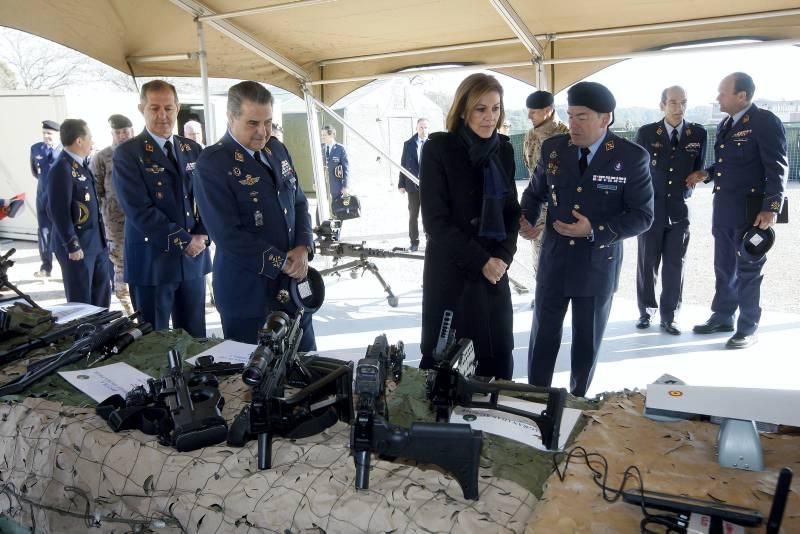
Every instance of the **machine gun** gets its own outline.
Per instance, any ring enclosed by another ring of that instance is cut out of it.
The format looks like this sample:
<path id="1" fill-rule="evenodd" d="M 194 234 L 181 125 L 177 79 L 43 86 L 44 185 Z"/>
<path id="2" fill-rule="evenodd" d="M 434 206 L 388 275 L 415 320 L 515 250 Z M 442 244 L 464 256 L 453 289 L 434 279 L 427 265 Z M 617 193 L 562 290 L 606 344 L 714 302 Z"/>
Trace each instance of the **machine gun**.
<path id="1" fill-rule="evenodd" d="M 349 271 L 352 278 L 357 278 L 360 273 L 369 272 L 377 278 L 387 295 L 387 302 L 392 307 L 397 307 L 399 300 L 370 258 L 401 258 L 417 260 L 424 260 L 424 255 L 411 253 L 401 250 L 389 250 L 367 247 L 365 241 L 359 244 L 340 242 L 341 221 L 335 219 L 322 222 L 313 232 L 317 235 L 316 246 L 316 252 L 320 255 L 333 257 L 333 267 L 318 271 L 324 276 Z M 355 258 L 354 260 L 339 264 L 341 258 Z"/>
<path id="2" fill-rule="evenodd" d="M 8 269 L 14 265 L 14 261 L 9 258 L 16 252 L 16 249 L 10 248 L 4 255 L 0 256 L 0 290 L 6 287 L 12 290 L 20 297 L 27 301 L 32 306 L 41 309 L 28 295 L 22 292 L 12 283 L 8 280 Z"/>
<path id="3" fill-rule="evenodd" d="M 136 313 L 129 317 L 120 317 L 122 312 L 113 312 L 108 315 L 115 319 L 106 324 L 96 323 L 83 323 L 76 328 L 76 340 L 71 347 L 50 357 L 39 360 L 28 366 L 27 372 L 13 381 L 0 386 L 0 396 L 18 394 L 37 381 L 67 365 L 75 363 L 84 358 L 88 361 L 89 357 L 93 355 L 97 356 L 106 353 L 115 346 L 118 339 L 128 334 L 135 325 L 133 321 L 136 317 Z"/>
<path id="4" fill-rule="evenodd" d="M 453 313 L 447 309 L 444 313 L 436 348 L 434 352 L 435 366 L 429 373 L 427 386 L 429 399 L 438 421 L 448 421 L 455 406 L 490 409 L 530 419 L 538 426 L 544 446 L 549 450 L 558 450 L 561 420 L 567 395 L 566 389 L 534 386 L 524 384 L 488 382 L 475 376 L 476 365 L 473 345 L 471 340 L 465 339 L 456 340 L 452 327 Z M 498 396 L 504 392 L 547 394 L 546 409 L 540 414 L 521 410 L 498 403 Z M 475 400 L 475 395 L 488 396 L 488 400 Z"/>
<path id="5" fill-rule="evenodd" d="M 357 489 L 368 489 L 370 461 L 372 452 L 389 457 L 399 457 L 411 459 L 421 463 L 437 465 L 454 476 L 462 488 L 465 499 L 478 499 L 478 471 L 483 438 L 482 432 L 473 430 L 466 424 L 426 423 L 413 423 L 409 429 L 390 424 L 387 420 L 385 385 L 388 370 L 397 378 L 394 362 L 401 361 L 404 356 L 401 342 L 397 347 L 390 347 L 385 335 L 379 335 L 368 348 L 365 357 L 359 361 L 356 370 L 355 390 L 358 396 L 357 412 L 351 430 L 351 449 L 353 453 L 356 470 L 355 484 Z"/>
<path id="6" fill-rule="evenodd" d="M 243 381 L 253 389 L 251 405 L 244 407 L 232 424 L 228 436 L 228 445 L 241 446 L 254 437 L 258 440 L 258 468 L 264 470 L 272 467 L 271 445 L 275 436 L 293 439 L 314 435 L 333 425 L 339 420 L 349 423 L 352 418 L 352 363 L 314 356 L 302 358 L 298 355 L 298 347 L 302 334 L 301 322 L 304 312 L 301 308 L 292 320 L 285 312 L 273 312 L 268 316 L 264 327 L 259 334 L 259 343 L 242 374 Z M 287 395 L 287 387 L 296 389 Z"/>
<path id="7" fill-rule="evenodd" d="M 184 370 L 181 355 L 175 350 L 170 350 L 167 357 L 168 371 L 159 379 L 149 379 L 146 385 L 136 387 L 128 392 L 125 399 L 118 395 L 111 396 L 97 406 L 96 412 L 106 420 L 115 432 L 131 429 L 138 429 L 148 434 L 157 435 L 161 444 L 174 447 L 179 451 L 191 451 L 223 442 L 228 434 L 228 425 L 220 413 L 225 401 L 218 390 L 219 382 L 214 374 L 193 368 Z"/>

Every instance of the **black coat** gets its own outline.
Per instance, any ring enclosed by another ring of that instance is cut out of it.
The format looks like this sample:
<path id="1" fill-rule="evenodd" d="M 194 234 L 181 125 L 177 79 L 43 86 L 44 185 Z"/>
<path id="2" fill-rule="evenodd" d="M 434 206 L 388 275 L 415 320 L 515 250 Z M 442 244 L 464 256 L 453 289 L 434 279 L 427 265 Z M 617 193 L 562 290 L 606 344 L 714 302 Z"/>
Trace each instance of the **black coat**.
<path id="1" fill-rule="evenodd" d="M 419 177 L 420 165 L 417 155 L 417 150 L 418 134 L 414 134 L 411 138 L 405 141 L 401 158 L 401 165 L 415 176 Z M 408 192 L 419 192 L 419 187 L 401 172 L 399 175 L 398 187 L 404 189 Z"/>
<path id="2" fill-rule="evenodd" d="M 511 378 L 513 341 L 511 300 L 507 274 L 494 286 L 482 276 L 482 268 L 491 257 L 497 257 L 510 265 L 515 254 L 520 212 L 514 178 L 515 170 L 513 149 L 507 137 L 501 135 L 497 157 L 507 180 L 508 192 L 503 210 L 507 239 L 501 241 L 478 237 L 478 224 L 481 214 L 483 194 L 483 175 L 481 170 L 470 165 L 467 148 L 457 135 L 452 133 L 437 133 L 430 136 L 422 155 L 420 176 L 423 225 L 428 235 L 423 280 L 422 368 L 430 367 L 443 312 L 448 309 L 454 311 L 454 323 L 458 336 L 472 339 L 475 344 L 479 375 Z"/>

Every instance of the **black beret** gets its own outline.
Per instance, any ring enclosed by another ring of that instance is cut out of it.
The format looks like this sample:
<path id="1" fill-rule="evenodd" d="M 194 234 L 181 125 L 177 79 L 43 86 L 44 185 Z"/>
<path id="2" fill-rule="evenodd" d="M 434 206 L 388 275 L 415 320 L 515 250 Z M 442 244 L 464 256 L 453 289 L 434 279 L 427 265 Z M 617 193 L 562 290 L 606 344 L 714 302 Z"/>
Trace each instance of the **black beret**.
<path id="1" fill-rule="evenodd" d="M 772 228 L 762 229 L 758 227 L 750 227 L 743 235 L 739 250 L 739 256 L 748 261 L 759 261 L 771 248 L 775 241 L 775 233 Z"/>
<path id="2" fill-rule="evenodd" d="M 50 120 L 45 120 L 43 121 L 42 122 L 42 129 L 48 130 L 59 131 L 60 127 L 60 124 L 54 121 Z"/>
<path id="3" fill-rule="evenodd" d="M 526 107 L 530 109 L 543 109 L 550 106 L 553 106 L 554 100 L 552 93 L 542 90 L 531 93 L 526 100 Z"/>
<path id="4" fill-rule="evenodd" d="M 615 98 L 608 88 L 601 84 L 594 82 L 579 82 L 571 87 L 568 91 L 567 97 L 569 106 L 585 106 L 599 113 L 608 113 L 614 111 L 616 104 Z"/>
<path id="5" fill-rule="evenodd" d="M 108 122 L 111 128 L 114 129 L 130 128 L 132 125 L 130 119 L 123 115 L 119 114 L 113 114 L 108 118 Z"/>

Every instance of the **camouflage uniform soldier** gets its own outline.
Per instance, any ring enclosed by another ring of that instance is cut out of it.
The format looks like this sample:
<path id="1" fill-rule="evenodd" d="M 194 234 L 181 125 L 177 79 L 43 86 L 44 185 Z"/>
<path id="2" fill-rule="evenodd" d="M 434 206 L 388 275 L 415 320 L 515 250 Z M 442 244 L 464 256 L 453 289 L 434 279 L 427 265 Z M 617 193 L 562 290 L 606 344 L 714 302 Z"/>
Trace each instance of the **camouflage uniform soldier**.
<path id="1" fill-rule="evenodd" d="M 553 95 L 546 91 L 536 91 L 528 96 L 526 103 L 528 110 L 528 116 L 533 126 L 525 136 L 523 147 L 526 166 L 531 177 L 541 156 L 542 143 L 547 139 L 556 135 L 564 134 L 569 132 L 568 127 L 559 121 L 555 113 Z M 537 272 L 542 245 L 543 231 L 547 215 L 547 209 L 546 205 L 541 208 L 541 213 L 534 226 L 536 235 L 532 241 L 532 251 L 534 278 Z"/>
<path id="2" fill-rule="evenodd" d="M 113 152 L 120 144 L 132 138 L 134 134 L 131 121 L 123 115 L 115 114 L 109 117 L 108 121 L 112 134 L 112 145 L 100 150 L 91 161 L 91 169 L 96 178 L 96 188 L 101 210 L 105 223 L 110 258 L 113 265 L 115 294 L 127 314 L 131 314 L 133 310 L 128 287 L 124 280 L 123 274 L 124 270 L 124 232 L 125 216 L 112 185 L 112 160 Z"/>

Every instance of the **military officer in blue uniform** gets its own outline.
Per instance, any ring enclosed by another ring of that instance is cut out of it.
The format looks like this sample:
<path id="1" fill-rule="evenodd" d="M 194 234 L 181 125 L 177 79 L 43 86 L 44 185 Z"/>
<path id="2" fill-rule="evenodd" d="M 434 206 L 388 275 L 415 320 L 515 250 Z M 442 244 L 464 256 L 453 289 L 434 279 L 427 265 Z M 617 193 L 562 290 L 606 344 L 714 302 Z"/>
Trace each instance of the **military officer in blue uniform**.
<path id="1" fill-rule="evenodd" d="M 273 97 L 268 90 L 256 82 L 246 81 L 230 87 L 228 94 L 228 132 L 220 141 L 206 148 L 198 159 L 195 182 L 198 206 L 216 247 L 213 270 L 213 282 L 216 306 L 220 314 L 225 338 L 247 343 L 256 343 L 258 331 L 262 328 L 269 312 L 276 309 L 287 309 L 288 289 L 290 278 L 303 279 L 307 272 L 309 255 L 313 253 L 313 237 L 307 199 L 301 190 L 292 160 L 283 144 L 271 135 Z M 302 320 L 304 333 L 299 350 L 306 351 L 316 349 L 311 314 L 307 313 Z"/>
<path id="2" fill-rule="evenodd" d="M 327 175 L 329 186 L 329 193 L 332 200 L 348 194 L 349 164 L 347 153 L 345 147 L 341 144 L 336 142 L 336 129 L 329 125 L 322 127 L 321 135 L 323 160 L 327 171 Z"/>
<path id="3" fill-rule="evenodd" d="M 687 102 L 685 89 L 673 85 L 662 92 L 660 105 L 665 117 L 660 121 L 642 126 L 637 133 L 636 142 L 650 153 L 651 161 L 650 169 L 654 191 L 654 223 L 648 231 L 638 236 L 637 283 L 637 301 L 640 315 L 636 328 L 643 329 L 650 327 L 651 314 L 657 307 L 660 311 L 661 327 L 668 334 L 677 335 L 681 333 L 675 319 L 675 314 L 680 305 L 682 292 L 684 261 L 689 241 L 689 210 L 687 202 L 694 189 L 686 184 L 687 175 L 704 167 L 707 133 L 701 125 L 683 120 Z M 661 271 L 662 290 L 660 301 L 656 301 L 655 288 L 659 267 Z"/>
<path id="4" fill-rule="evenodd" d="M 734 331 L 734 314 L 739 311 L 735 333 L 726 343 L 727 348 L 735 349 L 749 347 L 757 341 L 756 333 L 761 315 L 760 300 L 760 287 L 763 279 L 762 270 L 767 256 L 745 258 L 738 255 L 742 237 L 748 228 L 754 226 L 766 229 L 774 225 L 783 203 L 785 185 L 788 175 L 787 143 L 784 127 L 779 118 L 769 111 L 758 108 L 752 101 L 755 85 L 751 77 L 745 73 L 737 72 L 727 76 L 720 82 L 717 99 L 721 110 L 729 115 L 718 126 L 713 164 L 707 169 L 692 173 L 686 180 L 690 187 L 702 181 L 713 182 L 713 203 L 712 232 L 714 239 L 715 294 L 711 307 L 712 314 L 706 322 L 693 328 L 696 334 Z"/>
<path id="5" fill-rule="evenodd" d="M 124 276 L 129 286 L 133 307 L 157 330 L 168 328 L 171 316 L 174 329 L 182 328 L 195 337 L 205 337 L 205 276 L 211 269 L 209 253 L 206 247 L 208 236 L 195 205 L 192 178 L 201 148 L 195 141 L 173 134 L 178 112 L 178 98 L 174 87 L 160 79 L 142 85 L 139 108 L 145 118 L 145 129 L 139 135 L 117 147 L 113 155 L 113 184 L 125 215 Z"/>
<path id="6" fill-rule="evenodd" d="M 48 213 L 48 171 L 60 154 L 60 147 L 57 141 L 59 134 L 59 124 L 51 120 L 44 120 L 42 124 L 42 141 L 31 146 L 30 155 L 30 164 L 32 175 L 37 181 L 37 197 L 36 202 L 38 229 L 38 244 L 41 263 L 40 270 L 33 274 L 38 277 L 49 277 L 51 273 L 53 252 L 51 222 Z"/>
<path id="7" fill-rule="evenodd" d="M 60 137 L 63 150 L 49 171 L 49 181 L 47 195 L 49 199 L 49 213 L 53 230 L 53 250 L 61 267 L 67 301 L 86 303 L 106 308 L 110 305 L 111 292 L 104 224 L 99 209 L 94 177 L 88 167 L 87 160 L 92 148 L 92 137 L 85 121 L 78 119 L 67 119 L 60 125 Z"/>
<path id="8" fill-rule="evenodd" d="M 607 322 L 622 263 L 623 239 L 641 234 L 649 228 L 653 220 L 653 191 L 649 171 L 649 156 L 641 147 L 615 135 L 608 128 L 613 121 L 615 98 L 605 86 L 592 82 L 580 82 L 568 90 L 569 134 L 558 135 L 545 140 L 531 181 L 523 194 L 521 203 L 523 214 L 520 231 L 521 236 L 530 240 L 543 203 L 549 204 L 541 260 L 538 268 L 534 311 L 529 350 L 529 383 L 540 386 L 550 386 L 562 338 L 563 322 L 568 306 L 572 305 L 571 381 L 570 390 L 575 396 L 585 396 L 592 380 L 598 352 Z"/>

